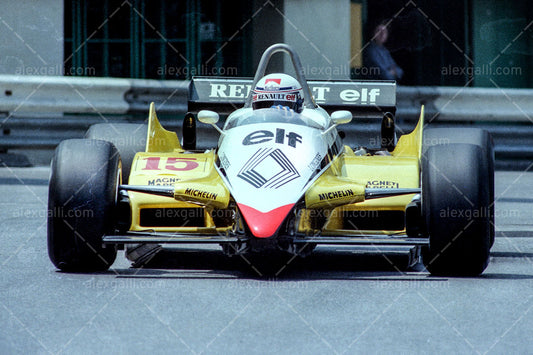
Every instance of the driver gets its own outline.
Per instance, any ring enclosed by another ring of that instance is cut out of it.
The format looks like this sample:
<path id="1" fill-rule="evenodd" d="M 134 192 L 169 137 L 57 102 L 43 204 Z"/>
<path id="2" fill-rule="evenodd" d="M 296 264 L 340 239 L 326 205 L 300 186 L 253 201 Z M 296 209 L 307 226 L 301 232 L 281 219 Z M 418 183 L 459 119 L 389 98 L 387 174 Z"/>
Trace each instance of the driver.
<path id="1" fill-rule="evenodd" d="M 301 113 L 303 108 L 303 91 L 299 82 L 294 78 L 286 74 L 274 73 L 265 76 L 261 79 L 258 82 L 252 93 L 252 105 L 253 109 L 272 108 L 272 107 L 292 110 L 298 113 Z"/>

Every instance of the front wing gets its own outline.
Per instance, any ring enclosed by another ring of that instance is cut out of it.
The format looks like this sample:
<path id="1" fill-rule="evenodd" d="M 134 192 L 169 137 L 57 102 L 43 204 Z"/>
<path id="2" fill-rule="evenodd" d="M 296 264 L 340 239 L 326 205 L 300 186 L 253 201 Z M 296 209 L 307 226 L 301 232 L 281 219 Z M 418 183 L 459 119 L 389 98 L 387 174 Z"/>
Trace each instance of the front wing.
<path id="1" fill-rule="evenodd" d="M 251 240 L 251 237 L 239 236 L 228 236 L 206 235 L 167 233 L 147 232 L 130 232 L 120 235 L 111 235 L 103 237 L 103 242 L 107 244 L 149 243 L 162 244 L 206 244 L 243 243 Z M 430 244 L 428 238 L 411 238 L 404 234 L 390 236 L 375 234 L 365 234 L 367 235 L 344 237 L 331 237 L 309 236 L 293 237 L 288 240 L 295 244 L 305 244 L 344 245 L 415 245 L 422 246 Z M 285 237 L 280 237 L 280 240 L 289 239 Z"/>

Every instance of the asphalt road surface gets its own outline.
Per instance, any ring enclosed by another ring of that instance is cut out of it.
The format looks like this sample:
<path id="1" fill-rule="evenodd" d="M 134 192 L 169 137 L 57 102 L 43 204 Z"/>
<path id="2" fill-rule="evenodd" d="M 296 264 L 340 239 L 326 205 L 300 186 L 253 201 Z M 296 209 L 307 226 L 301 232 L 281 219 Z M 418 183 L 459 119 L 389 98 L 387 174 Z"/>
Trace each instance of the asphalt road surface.
<path id="1" fill-rule="evenodd" d="M 306 353 L 463 353 L 533 353 L 533 173 L 496 172 L 496 240 L 491 255 L 491 263 L 482 276 L 477 278 L 452 278 L 432 277 L 419 265 L 411 269 L 405 267 L 401 252 L 353 251 L 348 248 L 320 247 L 309 259 L 226 258 L 214 247 L 171 249 L 162 251 L 146 268 L 132 268 L 121 251 L 111 270 L 105 273 L 72 274 L 57 271 L 48 259 L 46 247 L 46 211 L 49 168 L 0 168 L 0 218 L 1 222 L 0 269 L 0 354 L 69 353 L 218 353 L 222 354 L 263 353 L 295 354 Z"/>

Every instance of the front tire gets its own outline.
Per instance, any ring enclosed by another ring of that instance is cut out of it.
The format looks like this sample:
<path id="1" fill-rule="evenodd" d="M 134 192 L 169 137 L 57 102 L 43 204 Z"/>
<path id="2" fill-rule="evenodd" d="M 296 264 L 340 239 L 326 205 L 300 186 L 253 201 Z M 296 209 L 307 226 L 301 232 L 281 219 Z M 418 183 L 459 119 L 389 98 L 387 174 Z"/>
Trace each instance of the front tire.
<path id="1" fill-rule="evenodd" d="M 489 132 L 483 129 L 473 128 L 468 127 L 459 129 L 449 127 L 447 128 L 430 128 L 424 131 L 424 155 L 427 148 L 434 145 L 445 144 L 471 144 L 479 146 L 484 153 L 484 158 L 487 162 L 489 171 L 489 179 L 490 197 L 493 202 L 494 200 L 494 174 L 495 156 L 493 140 Z M 491 221 L 494 225 L 494 204 L 492 204 L 489 210 Z M 494 229 L 493 227 L 490 238 L 490 245 L 493 246 L 495 238 Z"/>
<path id="2" fill-rule="evenodd" d="M 48 250 L 50 259 L 57 268 L 66 271 L 100 271 L 107 270 L 113 263 L 116 257 L 116 247 L 103 245 L 102 236 L 113 231 L 114 217 L 118 187 L 121 178 L 119 153 L 112 143 L 99 140 L 79 139 L 72 139 L 61 142 L 57 148 L 52 162 L 49 189 L 48 216 Z"/>
<path id="3" fill-rule="evenodd" d="M 429 235 L 429 248 L 423 250 L 423 260 L 426 267 L 432 274 L 441 275 L 466 276 L 473 276 L 481 274 L 488 264 L 491 239 L 493 233 L 494 225 L 491 221 L 492 194 L 490 192 L 490 176 L 492 172 L 486 159 L 484 159 L 485 153 L 479 146 L 470 144 L 448 144 L 429 147 L 424 155 L 422 165 L 422 207 L 426 222 L 427 231 Z"/>

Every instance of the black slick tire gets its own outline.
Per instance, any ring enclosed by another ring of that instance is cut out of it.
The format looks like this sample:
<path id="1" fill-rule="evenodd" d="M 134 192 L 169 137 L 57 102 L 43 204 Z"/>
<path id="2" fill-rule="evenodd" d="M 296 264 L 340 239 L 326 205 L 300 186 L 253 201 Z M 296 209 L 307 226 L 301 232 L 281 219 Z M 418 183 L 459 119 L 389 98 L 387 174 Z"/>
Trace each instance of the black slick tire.
<path id="1" fill-rule="evenodd" d="M 473 144 L 479 146 L 483 152 L 483 159 L 485 159 L 487 163 L 489 171 L 489 185 L 491 197 L 491 200 L 494 201 L 494 176 L 495 156 L 493 140 L 489 132 L 482 129 L 468 127 L 459 129 L 450 127 L 446 128 L 430 128 L 424 131 L 424 151 L 431 146 L 437 145 L 456 144 Z M 491 223 L 494 224 L 494 202 L 489 209 Z M 490 238 L 490 245 L 493 246 L 495 238 L 494 228 L 492 228 Z"/>
<path id="2" fill-rule="evenodd" d="M 61 142 L 55 152 L 52 162 L 49 189 L 48 214 L 48 251 L 50 259 L 55 266 L 64 271 L 100 271 L 107 270 L 113 263 L 116 257 L 116 248 L 112 246 L 104 246 L 102 242 L 102 236 L 113 231 L 114 216 L 118 186 L 120 182 L 120 157 L 118 151 L 111 143 L 99 140 L 79 139 L 72 139 Z"/>
<path id="3" fill-rule="evenodd" d="M 429 247 L 423 249 L 423 260 L 426 267 L 432 274 L 438 275 L 461 276 L 476 276 L 482 273 L 489 263 L 490 239 L 494 226 L 491 222 L 490 207 L 493 203 L 490 191 L 490 169 L 488 163 L 484 158 L 485 153 L 479 146 L 471 144 L 446 144 L 429 147 L 424 154 L 422 162 L 422 208 L 425 218 L 427 231 L 429 235 Z"/>

